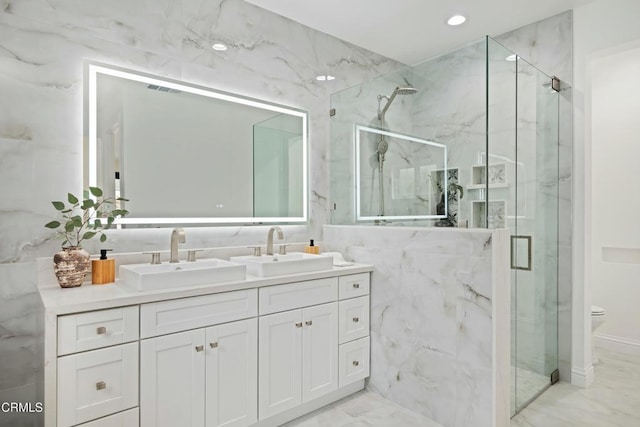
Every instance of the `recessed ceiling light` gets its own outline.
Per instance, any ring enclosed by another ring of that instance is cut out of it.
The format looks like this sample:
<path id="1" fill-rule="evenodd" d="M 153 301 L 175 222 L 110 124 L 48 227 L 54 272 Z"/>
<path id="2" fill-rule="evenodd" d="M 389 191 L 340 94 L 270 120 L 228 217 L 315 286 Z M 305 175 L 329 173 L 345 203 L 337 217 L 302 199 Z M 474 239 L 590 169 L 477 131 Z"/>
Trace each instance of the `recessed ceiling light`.
<path id="1" fill-rule="evenodd" d="M 465 22 L 467 18 L 461 15 L 453 15 L 447 22 L 447 24 L 451 26 L 456 26 L 461 24 Z"/>
<path id="2" fill-rule="evenodd" d="M 227 46 L 225 44 L 217 42 L 218 43 L 214 43 L 212 46 L 213 49 L 219 51 L 223 51 L 227 50 Z"/>
<path id="3" fill-rule="evenodd" d="M 508 61 L 513 62 L 517 60 L 518 58 L 519 57 L 515 54 L 513 54 L 506 57 L 507 62 Z"/>
<path id="4" fill-rule="evenodd" d="M 316 78 L 316 80 L 321 81 L 330 81 L 335 80 L 335 76 L 329 75 L 318 75 Z"/>

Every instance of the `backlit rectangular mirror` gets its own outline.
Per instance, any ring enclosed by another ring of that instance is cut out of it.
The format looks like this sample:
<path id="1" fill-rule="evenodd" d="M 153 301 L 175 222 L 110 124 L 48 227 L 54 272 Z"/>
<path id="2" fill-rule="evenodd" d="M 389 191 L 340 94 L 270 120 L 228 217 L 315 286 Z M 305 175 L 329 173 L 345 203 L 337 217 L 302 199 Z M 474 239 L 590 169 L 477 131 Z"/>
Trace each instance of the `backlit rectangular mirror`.
<path id="1" fill-rule="evenodd" d="M 306 223 L 308 216 L 308 149 L 307 112 L 300 110 L 216 90 L 198 85 L 95 63 L 87 63 L 85 70 L 86 119 L 85 124 L 85 185 L 102 187 L 106 195 L 127 198 L 126 207 L 130 215 L 118 221 L 125 226 L 177 225 L 181 224 L 200 225 L 234 223 Z"/>
<path id="2" fill-rule="evenodd" d="M 412 136 L 361 125 L 355 125 L 354 140 L 356 180 L 356 219 L 360 221 L 383 220 L 413 220 L 446 218 L 448 210 L 450 169 L 447 168 L 447 147 L 442 144 Z"/>

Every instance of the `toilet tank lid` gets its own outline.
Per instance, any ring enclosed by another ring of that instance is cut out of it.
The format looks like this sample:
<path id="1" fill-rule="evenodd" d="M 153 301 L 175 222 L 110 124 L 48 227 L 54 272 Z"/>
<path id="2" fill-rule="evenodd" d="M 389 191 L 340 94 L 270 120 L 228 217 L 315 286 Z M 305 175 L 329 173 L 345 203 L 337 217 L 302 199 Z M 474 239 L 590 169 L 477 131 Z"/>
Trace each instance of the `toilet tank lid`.
<path id="1" fill-rule="evenodd" d="M 604 314 L 605 312 L 605 310 L 601 307 L 594 305 L 592 305 L 592 308 L 591 313 L 594 314 Z"/>

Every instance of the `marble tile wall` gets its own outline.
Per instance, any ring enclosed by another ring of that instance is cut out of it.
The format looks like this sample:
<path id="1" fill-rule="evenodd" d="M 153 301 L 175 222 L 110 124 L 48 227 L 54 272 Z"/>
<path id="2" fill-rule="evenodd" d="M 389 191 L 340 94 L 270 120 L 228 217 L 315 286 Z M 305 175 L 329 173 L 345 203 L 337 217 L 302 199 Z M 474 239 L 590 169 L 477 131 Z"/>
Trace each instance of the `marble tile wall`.
<path id="1" fill-rule="evenodd" d="M 420 77 L 420 81 L 426 89 L 420 93 L 414 113 L 415 131 L 423 137 L 446 145 L 448 149 L 447 168 L 458 170 L 458 184 L 463 187 L 464 194 L 457 204 L 457 221 L 469 221 L 470 226 L 474 225 L 471 216 L 471 200 L 476 200 L 484 194 L 479 190 L 470 190 L 466 188 L 471 182 L 471 166 L 481 162 L 481 154 L 486 151 L 486 44 L 483 38 L 455 51 L 424 62 L 413 67 L 414 73 Z"/>
<path id="2" fill-rule="evenodd" d="M 497 402 L 508 406 L 509 344 L 499 339 L 508 337 L 508 240 L 506 231 L 369 226 L 331 226 L 324 229 L 325 245 L 328 249 L 341 252 L 347 259 L 374 265 L 371 286 L 371 374 L 367 388 L 444 426 L 492 426 L 494 412 L 505 426 L 508 422 L 508 411 L 494 407 Z M 495 400 L 496 389 L 503 393 Z M 506 297 L 494 299 L 495 293 Z M 496 334 L 496 327 L 504 328 Z M 495 377 L 500 372 L 501 380 Z"/>
<path id="3" fill-rule="evenodd" d="M 0 389 L 3 397 L 14 396 L 24 401 L 41 400 L 42 340 L 41 306 L 36 290 L 35 258 L 50 256 L 58 250 L 60 244 L 43 226 L 55 212 L 48 201 L 64 198 L 66 191 L 78 191 L 82 184 L 82 60 L 88 59 L 166 76 L 304 109 L 310 113 L 310 201 L 311 221 L 309 226 L 284 226 L 287 242 L 302 242 L 309 238 L 321 238 L 322 226 L 328 219 L 328 174 L 329 94 L 397 68 L 397 63 L 239 0 L 120 0 L 105 2 L 94 0 L 5 0 L 0 3 L 0 178 L 0 270 Z M 188 229 L 186 247 L 242 246 L 265 241 L 267 227 L 219 227 Z M 109 234 L 108 246 L 118 252 L 131 252 L 168 247 L 170 230 L 159 229 L 118 230 Z M 40 425 L 36 416 L 6 418 L 0 413 L 0 425 Z M 210 45 L 215 39 L 229 44 L 229 50 L 223 53 L 212 52 Z M 315 81 L 315 75 L 328 72 L 338 77 L 335 81 L 325 84 Z M 91 243 L 87 249 L 95 253 L 96 245 Z"/>

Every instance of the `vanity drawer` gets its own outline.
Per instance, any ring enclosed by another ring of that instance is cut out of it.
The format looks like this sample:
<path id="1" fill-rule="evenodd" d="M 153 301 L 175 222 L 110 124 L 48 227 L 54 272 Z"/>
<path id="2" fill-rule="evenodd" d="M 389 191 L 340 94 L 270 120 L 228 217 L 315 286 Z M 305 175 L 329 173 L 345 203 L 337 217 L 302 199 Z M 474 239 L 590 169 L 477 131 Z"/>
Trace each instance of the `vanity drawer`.
<path id="1" fill-rule="evenodd" d="M 359 380 L 368 377 L 370 373 L 370 338 L 366 337 L 355 341 L 353 341 L 339 346 L 339 388 Z"/>
<path id="2" fill-rule="evenodd" d="M 58 427 L 65 427 L 74 425 L 115 413 L 138 405 L 138 343 L 131 343 L 58 358 Z"/>
<path id="3" fill-rule="evenodd" d="M 139 310 L 137 305 L 112 309 L 62 316 L 58 317 L 58 355 L 64 355 L 138 340 L 139 334 Z"/>
<path id="4" fill-rule="evenodd" d="M 361 273 L 352 275 L 344 276 L 339 277 L 339 297 L 341 300 L 351 298 L 367 295 L 370 293 L 370 273 Z"/>
<path id="5" fill-rule="evenodd" d="M 268 287 L 260 289 L 260 315 L 285 311 L 292 309 L 322 304 L 338 300 L 338 282 L 337 278 L 328 278 Z"/>
<path id="6" fill-rule="evenodd" d="M 369 318 L 369 296 L 356 298 L 342 301 L 339 302 L 339 344 L 368 336 L 370 323 Z"/>
<path id="7" fill-rule="evenodd" d="M 135 408 L 125 411 L 83 424 L 78 427 L 139 427 L 139 408 Z"/>
<path id="8" fill-rule="evenodd" d="M 257 289 L 246 290 L 229 292 L 146 304 L 141 305 L 141 337 L 146 338 L 234 321 L 257 316 Z"/>

